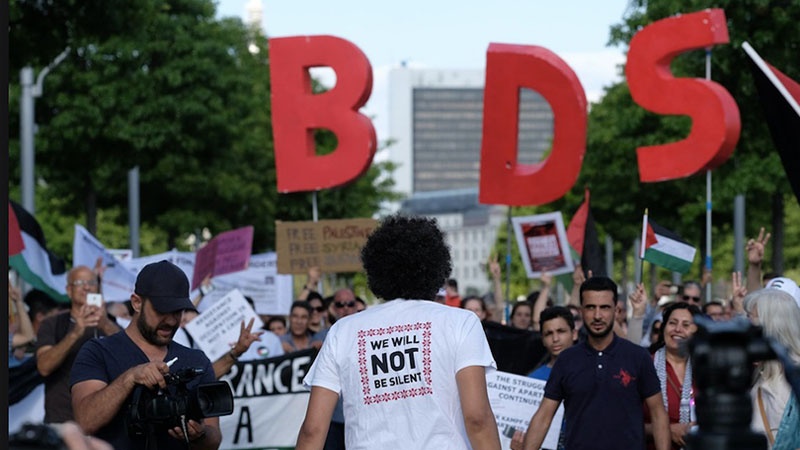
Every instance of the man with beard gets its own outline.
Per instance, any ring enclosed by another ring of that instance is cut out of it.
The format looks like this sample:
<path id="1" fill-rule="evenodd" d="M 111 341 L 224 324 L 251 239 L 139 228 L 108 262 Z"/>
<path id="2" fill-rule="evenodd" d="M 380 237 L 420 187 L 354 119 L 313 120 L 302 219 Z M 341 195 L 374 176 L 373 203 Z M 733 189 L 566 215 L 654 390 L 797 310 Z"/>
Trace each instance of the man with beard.
<path id="1" fill-rule="evenodd" d="M 189 297 L 189 282 L 182 270 L 167 260 L 145 266 L 138 275 L 131 301 L 135 312 L 131 322 L 124 332 L 102 339 L 92 339 L 80 350 L 71 374 L 72 402 L 76 420 L 86 433 L 108 441 L 115 449 L 182 448 L 188 439 L 190 449 L 217 449 L 221 441 L 218 418 L 205 418 L 200 421 L 190 420 L 186 422 L 186 436 L 181 426 L 155 428 L 154 436 L 130 436 L 126 427 L 126 416 L 135 390 L 140 386 L 150 389 L 167 389 L 165 374 L 187 368 L 198 368 L 205 371 L 186 385 L 190 391 L 200 384 L 215 382 L 215 377 L 211 362 L 201 351 L 189 349 L 171 340 L 180 324 L 183 311 L 195 309 Z M 147 439 L 156 439 L 154 447 Z"/>
<path id="2" fill-rule="evenodd" d="M 565 447 L 572 450 L 643 449 L 645 444 L 642 402 L 646 403 L 653 414 L 653 432 L 657 450 L 667 450 L 671 447 L 668 418 L 662 402 L 659 380 L 647 350 L 612 333 L 615 321 L 617 297 L 617 286 L 611 279 L 604 277 L 591 277 L 580 286 L 581 315 L 588 335 L 586 342 L 575 345 L 563 351 L 556 361 L 545 388 L 544 396 L 538 410 L 533 416 L 524 440 L 524 449 L 539 450 L 559 404 L 565 402 Z"/>

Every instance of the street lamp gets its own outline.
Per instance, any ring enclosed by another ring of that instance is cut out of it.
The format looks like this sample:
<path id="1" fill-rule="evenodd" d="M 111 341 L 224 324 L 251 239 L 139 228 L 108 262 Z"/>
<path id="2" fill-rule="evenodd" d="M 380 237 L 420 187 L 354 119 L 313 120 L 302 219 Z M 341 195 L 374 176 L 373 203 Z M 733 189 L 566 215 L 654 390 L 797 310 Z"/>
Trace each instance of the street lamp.
<path id="1" fill-rule="evenodd" d="M 34 148 L 34 128 L 35 124 L 34 99 L 42 96 L 44 78 L 48 73 L 65 59 L 71 49 L 68 47 L 60 54 L 46 67 L 40 71 L 35 84 L 33 82 L 33 68 L 29 66 L 22 68 L 20 74 L 21 83 L 20 116 L 21 175 L 22 205 L 32 216 L 35 212 L 34 191 L 34 167 L 35 163 Z"/>

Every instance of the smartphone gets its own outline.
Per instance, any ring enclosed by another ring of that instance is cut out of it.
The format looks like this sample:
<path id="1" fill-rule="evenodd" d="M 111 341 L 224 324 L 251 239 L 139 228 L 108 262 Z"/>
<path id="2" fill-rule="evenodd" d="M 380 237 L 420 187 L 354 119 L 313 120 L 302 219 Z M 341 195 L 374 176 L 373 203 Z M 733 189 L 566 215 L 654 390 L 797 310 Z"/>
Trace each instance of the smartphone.
<path id="1" fill-rule="evenodd" d="M 514 434 L 518 430 L 512 426 L 508 425 L 507 425 L 503 431 L 503 435 L 509 438 L 513 438 Z"/>
<path id="2" fill-rule="evenodd" d="M 87 296 L 86 301 L 87 305 L 93 306 L 102 307 L 102 294 L 96 293 L 87 293 Z"/>

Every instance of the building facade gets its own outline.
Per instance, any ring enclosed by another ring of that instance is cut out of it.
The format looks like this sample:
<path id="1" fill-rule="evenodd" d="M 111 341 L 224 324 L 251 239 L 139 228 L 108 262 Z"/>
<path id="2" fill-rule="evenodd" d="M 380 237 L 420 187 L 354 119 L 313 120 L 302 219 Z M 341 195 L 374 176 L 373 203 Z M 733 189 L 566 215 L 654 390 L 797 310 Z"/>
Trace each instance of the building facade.
<path id="1" fill-rule="evenodd" d="M 481 205 L 478 201 L 478 192 L 482 138 L 484 72 L 480 70 L 423 70 L 400 67 L 389 73 L 389 133 L 392 144 L 388 149 L 388 159 L 399 165 L 394 174 L 395 189 L 407 197 L 400 207 L 402 211 L 436 218 L 447 236 L 454 262 L 453 278 L 457 279 L 461 293 L 486 293 L 490 287 L 486 264 L 497 236 L 498 227 L 506 223 L 506 207 L 497 205 Z M 518 142 L 518 163 L 532 164 L 542 160 L 552 143 L 553 115 L 547 101 L 533 90 L 521 89 L 520 96 Z"/>
<path id="2" fill-rule="evenodd" d="M 452 190 L 421 192 L 403 201 L 400 211 L 407 214 L 412 214 L 435 218 L 446 235 L 446 241 L 451 250 L 453 265 L 452 277 L 458 281 L 461 295 L 482 295 L 490 291 L 491 285 L 487 264 L 500 227 L 506 223 L 507 207 L 498 205 L 483 205 L 478 202 L 478 188 L 466 188 Z"/>

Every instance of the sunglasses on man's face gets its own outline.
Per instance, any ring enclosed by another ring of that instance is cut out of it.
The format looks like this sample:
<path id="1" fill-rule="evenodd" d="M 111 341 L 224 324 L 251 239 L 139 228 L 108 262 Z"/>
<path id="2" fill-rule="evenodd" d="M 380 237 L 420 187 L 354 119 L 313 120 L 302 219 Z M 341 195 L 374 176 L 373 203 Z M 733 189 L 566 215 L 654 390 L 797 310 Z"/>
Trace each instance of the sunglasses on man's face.
<path id="1" fill-rule="evenodd" d="M 351 302 L 344 303 L 340 302 L 336 302 L 334 303 L 337 308 L 343 308 L 345 307 L 352 308 L 356 306 L 356 302 L 354 301 L 349 301 Z"/>
<path id="2" fill-rule="evenodd" d="M 700 303 L 702 297 L 696 296 L 683 295 L 683 300 L 689 302 L 687 301 L 691 301 L 695 303 Z"/>

